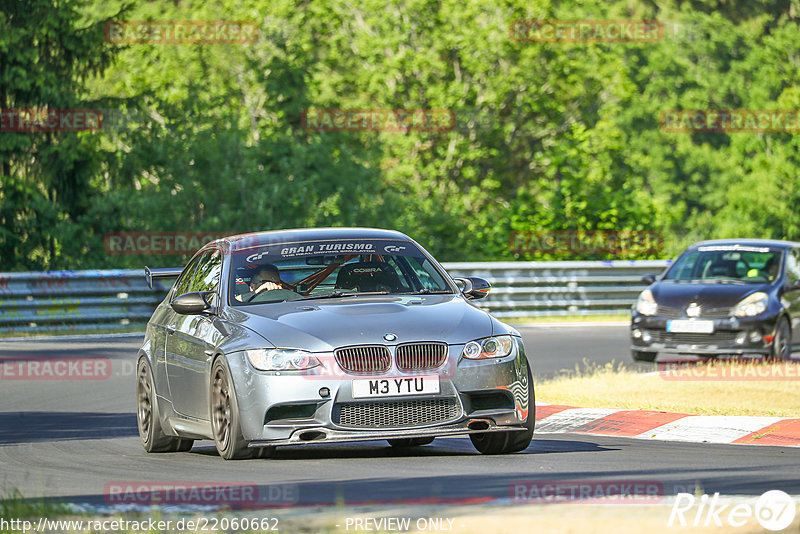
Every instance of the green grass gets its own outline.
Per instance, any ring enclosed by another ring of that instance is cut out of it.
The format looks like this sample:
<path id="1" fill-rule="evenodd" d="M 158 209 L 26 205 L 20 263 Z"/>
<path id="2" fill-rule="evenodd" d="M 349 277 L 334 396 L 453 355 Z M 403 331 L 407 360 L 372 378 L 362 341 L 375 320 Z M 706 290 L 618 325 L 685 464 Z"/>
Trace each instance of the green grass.
<path id="1" fill-rule="evenodd" d="M 0 501 L 0 517 L 6 518 L 25 519 L 44 517 L 54 517 L 71 513 L 68 507 L 62 503 L 45 499 L 26 499 L 18 489 L 11 489 L 6 492 L 6 496 Z M 6 533 L 5 529 L 0 532 Z"/>

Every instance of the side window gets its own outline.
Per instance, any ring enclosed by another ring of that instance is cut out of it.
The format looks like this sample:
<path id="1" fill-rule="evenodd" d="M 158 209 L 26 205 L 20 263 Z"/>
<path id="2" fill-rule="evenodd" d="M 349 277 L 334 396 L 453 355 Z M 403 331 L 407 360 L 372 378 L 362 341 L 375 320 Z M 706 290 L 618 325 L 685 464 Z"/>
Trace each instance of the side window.
<path id="1" fill-rule="evenodd" d="M 800 280 L 800 250 L 794 248 L 789 250 L 786 256 L 786 275 L 788 283 L 792 284 Z"/>
<path id="2" fill-rule="evenodd" d="M 180 277 L 176 282 L 173 298 L 181 295 L 190 291 L 189 287 L 193 277 L 194 272 L 200 257 L 196 257 L 185 267 Z"/>
<path id="3" fill-rule="evenodd" d="M 220 282 L 222 266 L 222 255 L 219 250 L 209 250 L 201 255 L 195 271 L 192 277 L 189 287 L 189 292 L 206 291 L 212 291 L 216 290 Z"/>

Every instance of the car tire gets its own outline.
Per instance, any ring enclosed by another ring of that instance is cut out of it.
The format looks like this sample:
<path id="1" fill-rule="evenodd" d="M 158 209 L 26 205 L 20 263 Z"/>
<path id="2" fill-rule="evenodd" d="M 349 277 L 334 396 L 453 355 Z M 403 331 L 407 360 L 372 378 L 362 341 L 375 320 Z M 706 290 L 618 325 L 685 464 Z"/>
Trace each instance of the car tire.
<path id="1" fill-rule="evenodd" d="M 210 389 L 210 415 L 215 445 L 220 456 L 226 460 L 233 460 L 269 457 L 275 448 L 251 448 L 242 435 L 240 423 L 237 399 L 225 357 L 218 357 L 212 366 Z"/>
<path id="2" fill-rule="evenodd" d="M 790 323 L 784 315 L 779 320 L 776 326 L 775 337 L 772 344 L 770 353 L 766 360 L 775 361 L 783 361 L 791 359 L 792 347 L 792 337 Z"/>
<path id="3" fill-rule="evenodd" d="M 489 432 L 483 433 L 474 433 L 469 435 L 474 447 L 481 453 L 487 455 L 515 453 L 527 449 L 531 442 L 533 437 L 535 424 L 535 397 L 533 381 L 529 363 L 527 369 L 528 393 L 528 414 L 524 431 Z"/>
<path id="4" fill-rule="evenodd" d="M 387 440 L 390 446 L 400 448 L 404 448 L 422 446 L 427 445 L 433 442 L 435 438 L 433 437 L 424 437 L 420 438 L 405 438 L 391 439 Z"/>
<path id="5" fill-rule="evenodd" d="M 658 355 L 658 352 L 644 351 L 632 350 L 631 353 L 634 361 L 645 362 L 655 362 Z"/>
<path id="6" fill-rule="evenodd" d="M 161 426 L 157 397 L 151 368 L 147 358 L 143 357 L 139 361 L 137 367 L 137 423 L 140 439 L 145 450 L 149 453 L 174 452 L 186 452 L 192 448 L 194 440 L 166 435 Z"/>

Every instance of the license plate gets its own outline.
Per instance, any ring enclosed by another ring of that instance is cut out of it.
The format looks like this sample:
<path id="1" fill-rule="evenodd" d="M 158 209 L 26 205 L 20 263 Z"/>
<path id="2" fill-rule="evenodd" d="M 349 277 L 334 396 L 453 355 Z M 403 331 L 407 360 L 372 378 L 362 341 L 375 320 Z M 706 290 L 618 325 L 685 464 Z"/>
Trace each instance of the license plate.
<path id="1" fill-rule="evenodd" d="M 710 334 L 714 332 L 714 322 L 709 320 L 668 320 L 666 328 L 668 332 L 683 333 L 706 333 Z"/>
<path id="2" fill-rule="evenodd" d="M 352 393 L 354 398 L 402 396 L 430 394 L 435 394 L 440 392 L 439 375 L 423 375 L 425 376 L 402 377 L 397 377 L 374 379 L 352 380 Z"/>

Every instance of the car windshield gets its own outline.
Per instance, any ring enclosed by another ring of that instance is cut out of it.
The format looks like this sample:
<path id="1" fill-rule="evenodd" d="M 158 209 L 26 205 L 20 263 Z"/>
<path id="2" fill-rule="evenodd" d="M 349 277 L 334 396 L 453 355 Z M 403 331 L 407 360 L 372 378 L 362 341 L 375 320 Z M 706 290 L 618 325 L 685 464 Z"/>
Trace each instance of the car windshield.
<path id="1" fill-rule="evenodd" d="M 423 252 L 410 241 L 372 240 L 342 240 L 273 244 L 233 252 L 230 287 L 230 303 L 236 306 L 287 301 L 346 297 L 375 294 L 428 294 L 453 292 L 444 277 Z"/>
<path id="2" fill-rule="evenodd" d="M 715 246 L 711 245 L 701 247 L 684 253 L 669 270 L 663 279 L 667 280 L 712 283 L 762 283 L 774 281 L 779 274 L 782 256 L 782 250 L 763 247 L 748 247 L 735 245 L 727 246 Z"/>

